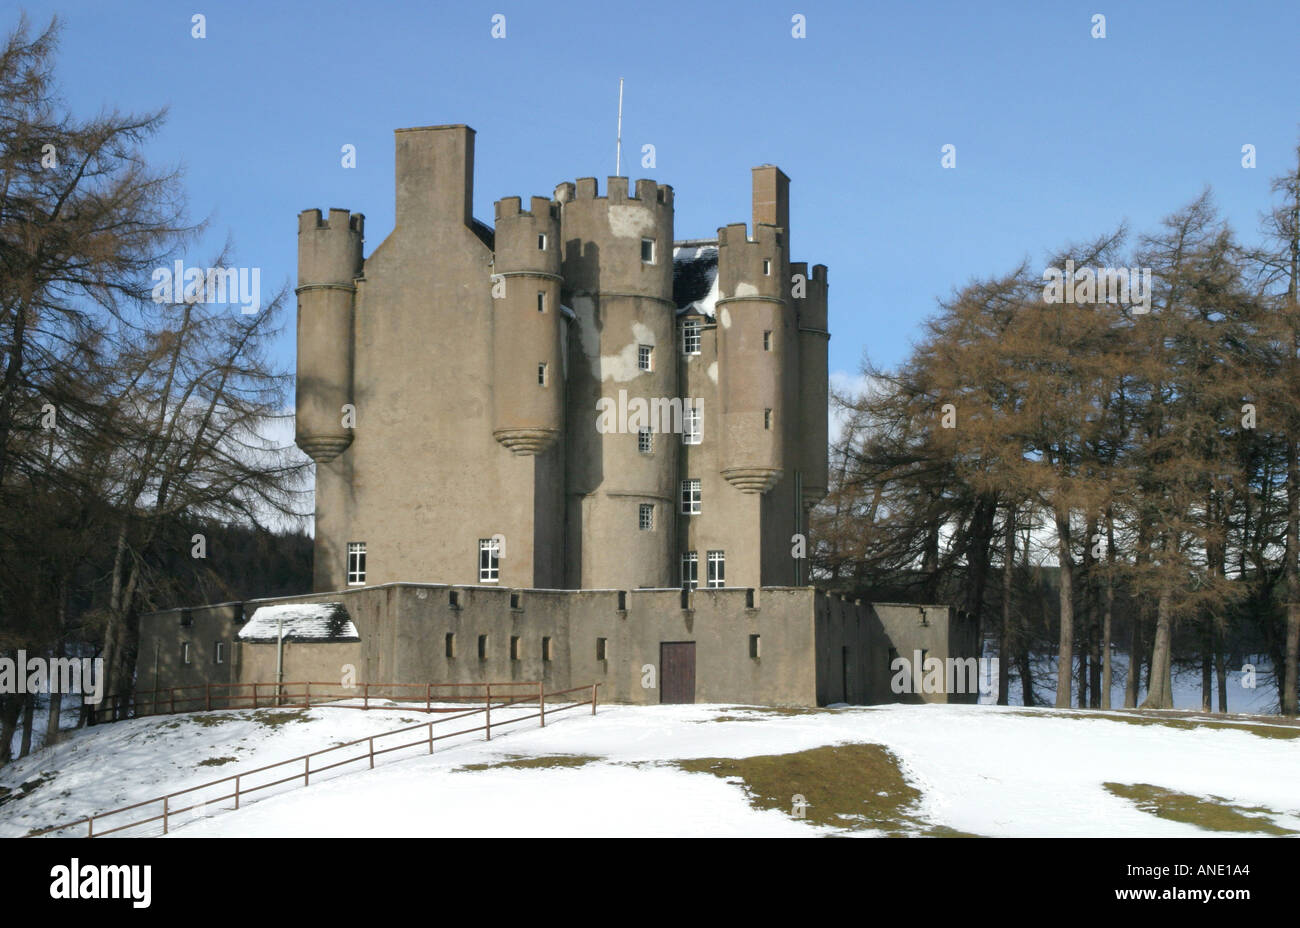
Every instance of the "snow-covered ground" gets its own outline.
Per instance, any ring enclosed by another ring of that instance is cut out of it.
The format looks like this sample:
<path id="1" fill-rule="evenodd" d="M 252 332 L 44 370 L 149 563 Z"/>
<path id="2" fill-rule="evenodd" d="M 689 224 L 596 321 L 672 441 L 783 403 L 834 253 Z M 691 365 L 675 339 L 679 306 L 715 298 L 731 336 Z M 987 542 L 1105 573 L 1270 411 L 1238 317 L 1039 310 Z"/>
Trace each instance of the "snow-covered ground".
<path id="1" fill-rule="evenodd" d="M 1218 727 L 1135 723 L 1097 714 L 978 706 L 905 705 L 838 708 L 787 713 L 739 707 L 695 706 L 602 706 L 594 718 L 583 708 L 552 718 L 544 730 L 530 720 L 497 732 L 490 743 L 479 733 L 441 742 L 432 756 L 415 749 L 378 758 L 374 772 L 363 762 L 314 778 L 311 787 L 289 784 L 261 793 L 237 812 L 209 806 L 200 814 L 184 813 L 171 826 L 175 836 L 314 836 L 723 835 L 812 836 L 836 831 L 778 810 L 753 808 L 742 784 L 710 773 L 686 772 L 673 761 L 697 758 L 739 758 L 799 752 L 827 745 L 878 743 L 894 753 L 908 782 L 921 793 L 913 815 L 929 824 L 982 835 L 1046 835 L 1189 836 L 1210 834 L 1197 826 L 1154 816 L 1104 788 L 1102 783 L 1146 784 L 1268 811 L 1275 826 L 1300 831 L 1300 738 L 1264 737 L 1231 720 L 1213 719 Z M 11 788 L 48 777 L 24 796 L 0 804 L 0 835 L 11 836 L 429 718 L 419 712 L 318 709 L 226 712 L 136 720 L 78 732 L 61 743 L 0 771 L 0 785 Z M 545 764 L 558 755 L 593 759 L 574 766 L 519 766 L 519 759 Z M 820 783 L 796 782 L 797 791 L 816 805 Z M 1264 719 L 1251 723 L 1257 732 L 1272 733 L 1281 721 Z"/>

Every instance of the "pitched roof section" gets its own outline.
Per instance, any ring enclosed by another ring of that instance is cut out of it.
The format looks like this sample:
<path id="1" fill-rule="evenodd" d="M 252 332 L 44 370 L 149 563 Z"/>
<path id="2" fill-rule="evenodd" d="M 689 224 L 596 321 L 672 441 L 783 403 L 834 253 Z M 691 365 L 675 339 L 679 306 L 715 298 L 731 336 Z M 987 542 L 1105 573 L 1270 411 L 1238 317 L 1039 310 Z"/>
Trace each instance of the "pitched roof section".
<path id="1" fill-rule="evenodd" d="M 696 313 L 713 318 L 718 297 L 717 281 L 718 271 L 718 246 L 714 240 L 675 243 L 673 253 L 673 298 L 679 314 Z"/>
<path id="2" fill-rule="evenodd" d="M 255 643 L 275 643 L 282 623 L 285 641 L 323 643 L 360 641 L 359 634 L 343 603 L 302 603 L 259 607 L 239 632 L 240 641 Z"/>

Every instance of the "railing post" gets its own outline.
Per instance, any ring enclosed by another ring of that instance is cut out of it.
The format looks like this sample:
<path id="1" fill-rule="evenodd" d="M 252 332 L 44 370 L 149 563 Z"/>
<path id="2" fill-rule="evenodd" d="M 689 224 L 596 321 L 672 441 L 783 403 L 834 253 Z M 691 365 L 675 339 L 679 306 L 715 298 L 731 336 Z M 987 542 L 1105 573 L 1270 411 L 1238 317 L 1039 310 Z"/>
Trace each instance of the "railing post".
<path id="1" fill-rule="evenodd" d="M 163 820 L 164 834 L 168 834 L 168 809 L 169 799 L 165 795 L 163 798 Z"/>
<path id="2" fill-rule="evenodd" d="M 491 684 L 485 684 L 486 688 L 485 710 L 486 728 L 486 740 L 491 740 Z"/>
<path id="3" fill-rule="evenodd" d="M 433 723 L 431 720 L 428 725 L 429 733 L 429 754 L 432 754 L 433 742 Z"/>
<path id="4" fill-rule="evenodd" d="M 592 713 L 593 717 L 596 713 L 597 693 L 598 684 L 593 683 L 592 686 L 591 697 Z"/>
<path id="5" fill-rule="evenodd" d="M 431 683 L 426 683 L 426 713 L 431 713 Z"/>
<path id="6" fill-rule="evenodd" d="M 368 690 L 369 684 L 364 682 L 363 687 L 363 710 L 368 710 Z"/>
<path id="7" fill-rule="evenodd" d="M 170 691 L 170 714 L 175 714 L 175 688 L 173 687 Z"/>
<path id="8" fill-rule="evenodd" d="M 88 829 L 88 833 L 87 837 L 92 839 L 94 838 L 93 827 L 93 823 L 94 817 L 92 816 L 87 819 Z"/>
<path id="9" fill-rule="evenodd" d="M 545 727 L 544 686 L 544 682 L 539 682 L 539 701 L 540 723 L 540 727 Z"/>
<path id="10" fill-rule="evenodd" d="M 310 709 L 310 681 L 305 683 L 305 707 Z"/>
<path id="11" fill-rule="evenodd" d="M 309 779 L 310 755 L 307 755 L 304 759 L 304 785 L 309 786 Z"/>
<path id="12" fill-rule="evenodd" d="M 205 708 L 207 711 L 211 711 L 211 683 L 205 685 Z"/>
<path id="13" fill-rule="evenodd" d="M 240 803 L 240 775 L 235 775 L 235 809 L 238 810 Z"/>
<path id="14" fill-rule="evenodd" d="M 374 739 L 372 736 L 369 740 L 369 761 L 370 769 L 374 769 Z"/>

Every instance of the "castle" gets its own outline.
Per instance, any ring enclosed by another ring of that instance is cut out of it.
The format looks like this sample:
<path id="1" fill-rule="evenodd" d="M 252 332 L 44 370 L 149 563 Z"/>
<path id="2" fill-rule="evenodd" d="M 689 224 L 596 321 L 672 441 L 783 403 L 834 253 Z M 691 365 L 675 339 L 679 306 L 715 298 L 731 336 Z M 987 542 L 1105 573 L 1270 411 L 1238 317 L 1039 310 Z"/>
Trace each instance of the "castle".
<path id="1" fill-rule="evenodd" d="M 297 443 L 316 463 L 315 589 L 411 580 L 555 589 L 597 589 L 801 585 L 804 560 L 791 556 L 811 506 L 825 495 L 827 482 L 827 268 L 790 262 L 788 178 L 774 166 L 753 169 L 753 234 L 741 223 L 720 229 L 716 240 L 674 244 L 673 190 L 652 181 L 610 177 L 602 196 L 593 177 L 559 185 L 552 197 L 499 199 L 492 229 L 471 218 L 474 132 L 465 125 L 398 130 L 396 228 L 368 258 L 362 258 L 364 217 L 340 209 L 299 215 Z"/>
<path id="2" fill-rule="evenodd" d="M 593 177 L 559 184 L 552 197 L 498 199 L 492 228 L 472 217 L 474 131 L 462 124 L 396 131 L 396 228 L 366 257 L 363 214 L 337 209 L 299 214 L 296 443 L 316 464 L 314 592 L 291 601 L 346 611 L 356 634 L 345 639 L 297 635 L 284 656 L 290 679 L 336 679 L 341 662 L 362 668 L 358 679 L 396 681 L 545 680 L 556 685 L 602 682 L 606 697 L 634 702 L 709 701 L 812 704 L 887 701 L 890 657 L 916 650 L 940 658 L 973 650 L 944 607 L 851 603 L 809 587 L 807 516 L 827 491 L 827 270 L 790 261 L 789 178 L 771 164 L 753 168 L 752 222 L 719 227 L 716 239 L 675 241 L 673 189 L 653 181 L 608 177 L 603 196 Z M 174 613 L 145 616 L 159 685 L 201 679 L 185 667 L 217 650 L 244 665 L 207 672 L 232 682 L 266 673 L 265 639 L 239 634 L 248 617 L 243 603 L 181 611 L 185 660 L 176 661 Z M 645 686 L 646 667 L 660 670 L 660 686 Z"/>

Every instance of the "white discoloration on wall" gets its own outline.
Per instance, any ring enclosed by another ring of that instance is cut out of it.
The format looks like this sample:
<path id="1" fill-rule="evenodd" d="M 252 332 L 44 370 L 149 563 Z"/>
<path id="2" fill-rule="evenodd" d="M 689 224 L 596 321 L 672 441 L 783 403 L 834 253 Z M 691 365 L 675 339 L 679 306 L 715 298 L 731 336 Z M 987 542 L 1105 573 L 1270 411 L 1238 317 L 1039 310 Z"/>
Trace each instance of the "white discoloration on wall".
<path id="1" fill-rule="evenodd" d="M 721 324 L 724 329 L 731 327 L 731 317 L 727 306 L 723 306 L 721 312 L 720 318 Z"/>
<path id="2" fill-rule="evenodd" d="M 632 324 L 632 342 L 626 345 L 615 355 L 602 355 L 600 361 L 601 381 L 629 382 L 642 373 L 638 365 L 638 350 L 640 345 L 655 346 L 655 334 L 652 329 L 635 320 Z M 663 359 L 655 358 L 653 364 L 663 363 Z"/>
<path id="3" fill-rule="evenodd" d="M 737 284 L 736 297 L 742 297 L 755 296 L 759 295 L 759 290 L 753 285 L 745 282 L 741 282 Z"/>
<path id="4" fill-rule="evenodd" d="M 712 383 L 716 385 L 718 382 L 718 366 L 717 361 L 713 361 L 707 369 L 707 376 Z"/>
<path id="5" fill-rule="evenodd" d="M 644 234 L 654 230 L 655 222 L 653 213 L 644 207 L 629 205 L 611 205 L 607 212 L 611 233 L 617 237 L 640 237 Z"/>

